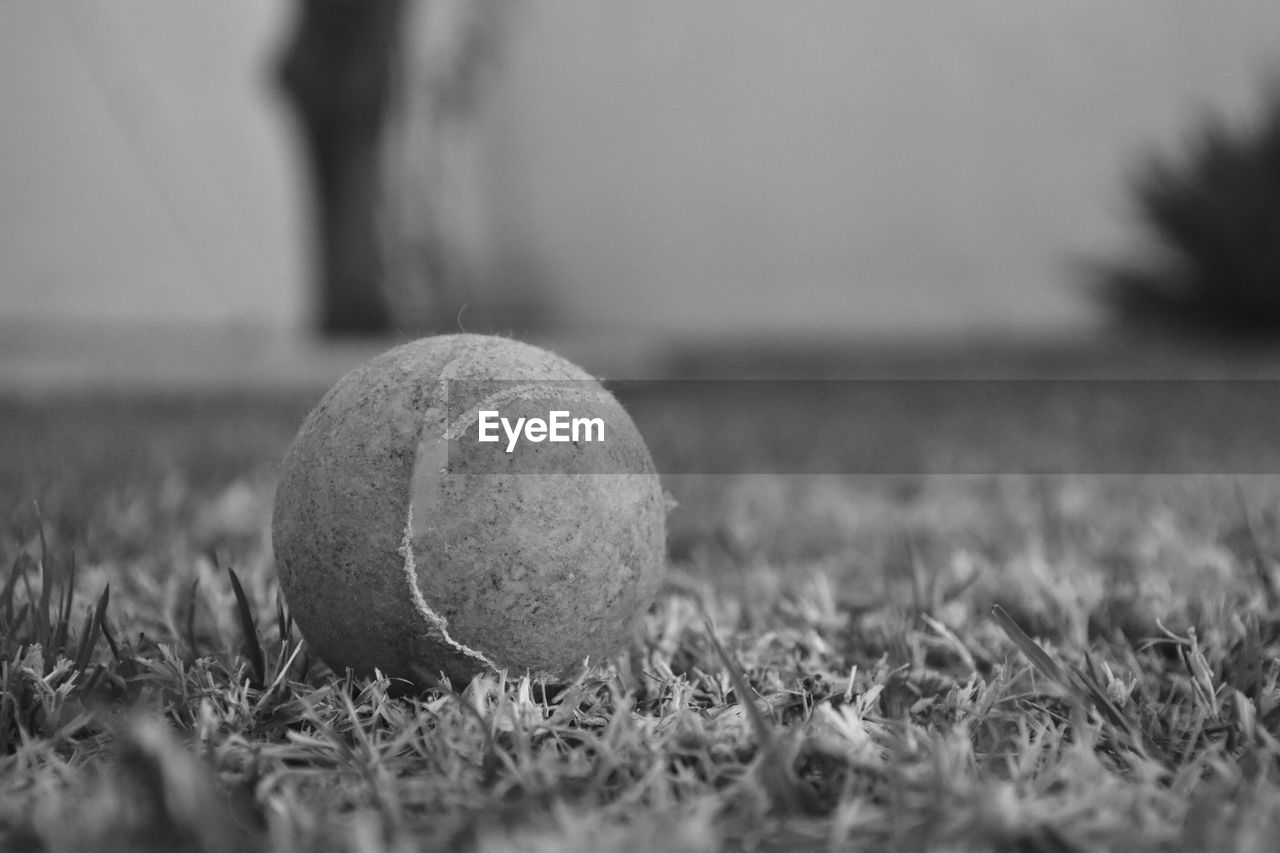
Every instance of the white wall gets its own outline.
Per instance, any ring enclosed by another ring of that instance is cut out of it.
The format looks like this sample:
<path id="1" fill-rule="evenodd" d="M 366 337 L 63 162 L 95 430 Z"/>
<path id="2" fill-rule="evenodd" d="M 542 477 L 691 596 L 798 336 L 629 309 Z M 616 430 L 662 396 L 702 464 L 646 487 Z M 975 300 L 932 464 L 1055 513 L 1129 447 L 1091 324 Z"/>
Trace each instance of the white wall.
<path id="1" fill-rule="evenodd" d="M 637 317 L 671 328 L 740 327 L 847 331 L 1035 329 L 1085 321 L 1093 308 L 1080 294 L 1073 256 L 1124 248 L 1130 236 L 1123 180 L 1133 158 L 1151 144 L 1174 143 L 1206 106 L 1243 112 L 1256 96 L 1263 73 L 1280 69 L 1280 5 L 1269 0 L 1237 0 L 1216 4 L 1154 0 L 883 2 L 748 0 L 652 0 L 642 3 L 593 3 L 553 0 L 526 10 L 517 21 L 493 138 L 507 234 L 536 250 L 581 317 L 629 324 Z"/>
<path id="2" fill-rule="evenodd" d="M 0 322 L 69 322 L 295 323 L 303 316 L 300 185 L 283 116 L 276 114 L 269 67 L 287 3 L 256 0 L 225 0 L 200 4 L 162 0 L 3 0 L 0 4 Z"/>
<path id="3" fill-rule="evenodd" d="M 898 3 L 843 0 L 648 0 L 642 3 L 541 0 L 513 6 L 503 57 L 486 104 L 479 162 L 495 253 L 519 258 L 507 275 L 544 279 L 575 328 L 668 330 L 801 329 L 838 333 L 1034 330 L 1086 322 L 1092 309 L 1075 288 L 1071 257 L 1120 249 L 1129 243 L 1123 179 L 1135 156 L 1151 144 L 1171 145 L 1208 105 L 1242 115 L 1255 100 L 1265 73 L 1280 66 L 1280 5 L 1268 0 L 1197 3 L 1190 0 L 1070 0 Z M 271 61 L 292 7 L 288 0 L 226 0 L 201 4 L 159 0 L 4 0 L 0 5 L 0 323 L 45 319 L 295 323 L 305 316 L 305 223 L 287 118 L 271 90 Z"/>

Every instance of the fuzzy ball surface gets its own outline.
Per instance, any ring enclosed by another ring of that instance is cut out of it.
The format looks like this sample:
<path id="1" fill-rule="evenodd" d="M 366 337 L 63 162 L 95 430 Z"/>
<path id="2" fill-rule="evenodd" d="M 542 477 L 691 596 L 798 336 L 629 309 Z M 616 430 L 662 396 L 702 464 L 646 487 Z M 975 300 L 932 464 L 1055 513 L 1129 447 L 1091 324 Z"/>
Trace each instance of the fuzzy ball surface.
<path id="1" fill-rule="evenodd" d="M 628 642 L 656 591 L 665 561 L 665 499 L 648 448 L 626 412 L 608 391 L 580 368 L 546 350 L 504 338 L 465 334 L 425 338 L 388 351 L 343 377 L 306 418 L 285 459 L 273 510 L 273 544 L 281 585 L 293 616 L 311 647 L 336 671 L 374 672 L 421 684 L 441 675 L 464 681 L 480 671 L 501 669 L 553 679 L 569 678 L 587 660 L 601 664 Z M 498 442 L 481 442 L 480 412 L 497 411 L 511 423 L 560 410 L 603 426 L 601 441 L 519 441 L 516 448 L 501 428 Z"/>

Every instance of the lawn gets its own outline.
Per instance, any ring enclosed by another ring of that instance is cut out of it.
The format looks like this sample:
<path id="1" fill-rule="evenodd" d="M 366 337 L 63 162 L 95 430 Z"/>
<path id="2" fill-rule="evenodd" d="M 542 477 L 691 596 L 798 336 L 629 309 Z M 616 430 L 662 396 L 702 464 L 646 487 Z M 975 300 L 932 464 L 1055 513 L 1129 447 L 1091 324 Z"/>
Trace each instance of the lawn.
<path id="1" fill-rule="evenodd" d="M 313 395 L 0 400 L 0 848 L 20 850 L 676 850 L 1271 850 L 1280 834 L 1280 618 L 1275 573 L 1280 546 L 1280 452 L 1253 394 L 1226 393 L 1196 419 L 1125 388 L 1100 402 L 1125 436 L 1105 454 L 1078 398 L 1052 393 L 1037 407 L 1018 394 L 989 396 L 979 409 L 919 386 L 910 404 L 891 395 L 833 407 L 831 395 L 802 389 L 744 413 L 740 392 L 719 399 L 688 385 L 623 392 L 678 501 L 669 521 L 670 575 L 629 653 L 567 685 L 542 685 L 512 674 L 401 697 L 390 683 L 337 676 L 309 656 L 277 593 L 268 535 L 277 465 Z M 1052 463 L 1039 470 L 1026 449 L 1052 448 Z"/>

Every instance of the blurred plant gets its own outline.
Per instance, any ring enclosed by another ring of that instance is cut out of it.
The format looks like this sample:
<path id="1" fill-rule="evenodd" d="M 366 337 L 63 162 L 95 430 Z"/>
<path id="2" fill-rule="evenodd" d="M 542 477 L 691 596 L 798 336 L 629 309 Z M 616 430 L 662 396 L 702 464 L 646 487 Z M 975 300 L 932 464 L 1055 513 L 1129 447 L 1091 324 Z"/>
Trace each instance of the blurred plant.
<path id="1" fill-rule="evenodd" d="M 476 303 L 491 240 L 478 193 L 477 118 L 486 71 L 495 63 L 508 5 L 494 0 L 439 0 L 418 4 L 397 0 L 298 0 L 295 30 L 280 63 L 281 82 L 296 112 L 313 191 L 320 327 L 327 334 L 342 335 L 453 330 L 462 307 Z"/>
<path id="2" fill-rule="evenodd" d="M 1270 88 L 1260 120 L 1247 127 L 1232 127 L 1219 117 L 1207 118 L 1180 158 L 1150 156 L 1135 177 L 1132 188 L 1138 211 L 1158 245 L 1157 258 L 1146 266 L 1109 265 L 1102 270 L 1101 295 L 1127 322 L 1184 331 L 1280 338 L 1280 83 L 1278 79 Z"/>
<path id="3" fill-rule="evenodd" d="M 23 551 L 14 561 L 7 578 L 0 585 L 0 757 L 9 753 L 34 733 L 56 740 L 69 737 L 85 726 L 90 719 L 79 699 L 93 692 L 108 674 L 104 665 L 94 663 L 98 637 L 104 636 L 118 662 L 120 651 L 105 618 L 110 595 L 108 585 L 85 615 L 83 627 L 77 636 L 73 631 L 75 588 L 75 558 L 68 560 L 60 590 L 55 599 L 52 560 L 41 520 L 39 529 L 40 553 L 38 561 Z M 34 594 L 28 574 L 37 569 L 41 577 L 40 593 Z M 26 596 L 17 596 L 20 582 Z"/>

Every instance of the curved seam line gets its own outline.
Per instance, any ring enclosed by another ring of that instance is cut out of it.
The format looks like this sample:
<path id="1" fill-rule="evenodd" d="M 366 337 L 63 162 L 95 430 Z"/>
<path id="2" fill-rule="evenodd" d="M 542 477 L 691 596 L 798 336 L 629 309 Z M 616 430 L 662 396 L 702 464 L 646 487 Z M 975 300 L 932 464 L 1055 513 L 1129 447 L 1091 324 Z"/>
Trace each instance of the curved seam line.
<path id="1" fill-rule="evenodd" d="M 406 577 L 412 602 L 416 611 L 428 624 L 436 629 L 447 644 L 466 656 L 480 661 L 496 672 L 501 669 L 486 655 L 453 639 L 448 632 L 448 622 L 446 618 L 434 612 L 427 603 L 418 583 L 416 569 L 412 546 L 412 523 L 413 509 L 411 501 L 408 510 L 403 540 L 399 549 L 403 559 L 402 567 Z"/>

